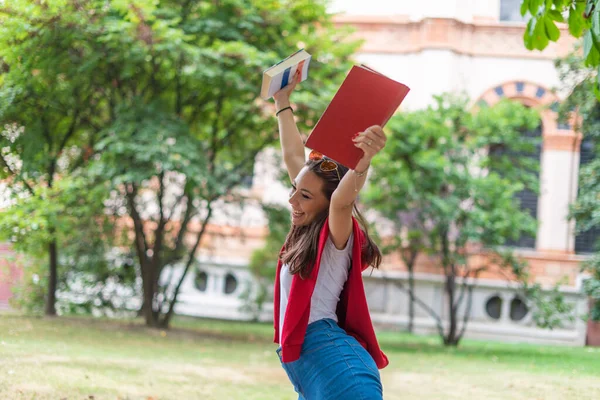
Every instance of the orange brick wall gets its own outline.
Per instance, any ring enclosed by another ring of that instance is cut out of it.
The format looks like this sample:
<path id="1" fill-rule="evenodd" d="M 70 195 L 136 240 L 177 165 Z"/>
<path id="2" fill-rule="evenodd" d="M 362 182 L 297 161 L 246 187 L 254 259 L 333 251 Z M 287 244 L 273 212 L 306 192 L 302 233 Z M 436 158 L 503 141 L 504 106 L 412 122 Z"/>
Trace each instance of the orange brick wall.
<path id="1" fill-rule="evenodd" d="M 576 282 L 576 278 L 579 272 L 580 264 L 583 258 L 571 254 L 537 253 L 533 251 L 519 255 L 529 263 L 529 271 L 535 281 L 545 285 L 553 285 L 564 280 L 564 284 L 574 286 Z M 440 261 L 437 257 L 422 255 L 418 257 L 415 269 L 415 273 L 420 273 L 439 274 L 443 273 Z M 489 265 L 489 269 L 479 274 L 479 278 L 503 280 L 510 279 L 511 275 L 508 270 L 501 271 L 497 266 Z M 393 254 L 385 256 L 382 269 L 391 270 L 407 270 L 399 254 Z M 477 254 L 470 257 L 469 265 L 473 269 L 491 264 L 485 254 Z"/>

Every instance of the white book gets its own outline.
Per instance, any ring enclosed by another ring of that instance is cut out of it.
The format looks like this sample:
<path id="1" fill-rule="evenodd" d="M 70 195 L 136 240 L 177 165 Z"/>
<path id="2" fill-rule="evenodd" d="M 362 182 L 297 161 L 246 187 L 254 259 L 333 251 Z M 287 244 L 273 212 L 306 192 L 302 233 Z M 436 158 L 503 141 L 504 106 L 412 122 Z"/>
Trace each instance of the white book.
<path id="1" fill-rule="evenodd" d="M 265 100 L 270 99 L 277 91 L 286 86 L 294 77 L 297 70 L 301 70 L 301 81 L 307 80 L 308 72 L 311 56 L 303 48 L 280 62 L 269 68 L 263 72 L 263 78 L 260 96 Z"/>

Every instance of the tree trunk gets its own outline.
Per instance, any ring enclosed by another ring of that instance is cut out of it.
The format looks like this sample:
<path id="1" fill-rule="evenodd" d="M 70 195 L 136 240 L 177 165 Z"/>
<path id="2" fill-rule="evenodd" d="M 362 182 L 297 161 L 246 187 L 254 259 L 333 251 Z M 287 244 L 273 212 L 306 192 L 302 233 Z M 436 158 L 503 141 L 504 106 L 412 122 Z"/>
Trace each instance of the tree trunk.
<path id="1" fill-rule="evenodd" d="M 457 336 L 457 308 L 454 303 L 455 301 L 455 275 L 448 275 L 446 281 L 446 290 L 448 298 L 448 308 L 449 312 L 450 324 L 448 332 L 444 340 L 445 345 L 450 345 L 457 346 L 459 339 Z"/>
<path id="2" fill-rule="evenodd" d="M 55 305 L 56 299 L 57 277 L 57 246 L 56 239 L 52 239 L 48 246 L 49 254 L 49 271 L 48 290 L 45 308 L 45 316 L 56 316 L 56 310 Z M 50 233 L 52 237 L 56 229 L 50 227 Z"/>
<path id="3" fill-rule="evenodd" d="M 457 346 L 459 339 L 457 336 L 458 327 L 457 322 L 457 306 L 455 305 L 456 283 L 456 268 L 453 261 L 450 257 L 450 249 L 448 235 L 449 230 L 447 228 L 442 230 L 441 234 L 442 254 L 442 261 L 446 277 L 445 288 L 447 296 L 450 322 L 449 320 L 449 329 L 447 333 L 444 337 L 444 344 L 447 346 Z"/>
<path id="4" fill-rule="evenodd" d="M 158 319 L 154 310 L 154 283 L 153 274 L 148 270 L 153 267 L 151 262 L 147 262 L 146 265 L 142 265 L 142 274 L 143 296 L 143 313 L 146 325 L 146 326 L 151 327 L 158 327 Z"/>
<path id="5" fill-rule="evenodd" d="M 144 317 L 146 325 L 150 327 L 156 327 L 158 319 L 157 314 L 154 310 L 154 297 L 155 293 L 154 288 L 154 279 L 153 262 L 148 257 L 148 252 L 149 248 L 144 231 L 144 227 L 142 218 L 136 208 L 135 200 L 137 193 L 137 189 L 134 184 L 130 183 L 126 185 L 126 197 L 130 215 L 133 221 L 135 234 L 134 245 L 139 262 L 142 281 L 143 297 L 142 313 Z"/>
<path id="6" fill-rule="evenodd" d="M 409 296 L 409 314 L 408 329 L 407 329 L 410 334 L 414 333 L 414 322 L 415 306 L 415 302 L 412 296 Z M 409 290 L 411 293 L 415 293 L 414 290 L 415 285 L 414 278 L 414 265 L 410 265 L 408 268 L 408 278 Z"/>
<path id="7" fill-rule="evenodd" d="M 449 333 L 445 338 L 444 336 L 444 345 L 446 346 L 450 346 L 457 347 L 459 343 L 460 339 L 461 338 L 455 337 L 450 337 Z"/>
<path id="8" fill-rule="evenodd" d="M 166 329 L 168 328 L 172 317 L 174 313 L 174 308 L 177 302 L 177 298 L 179 294 L 182 285 L 192 264 L 195 259 L 196 252 L 206 230 L 208 223 L 211 219 L 213 211 L 212 203 L 209 203 L 207 207 L 207 214 L 202 223 L 202 227 L 199 233 L 197 234 L 195 242 L 188 254 L 188 259 L 178 283 L 174 290 L 170 301 L 168 310 L 161 321 L 158 322 L 158 326 Z"/>

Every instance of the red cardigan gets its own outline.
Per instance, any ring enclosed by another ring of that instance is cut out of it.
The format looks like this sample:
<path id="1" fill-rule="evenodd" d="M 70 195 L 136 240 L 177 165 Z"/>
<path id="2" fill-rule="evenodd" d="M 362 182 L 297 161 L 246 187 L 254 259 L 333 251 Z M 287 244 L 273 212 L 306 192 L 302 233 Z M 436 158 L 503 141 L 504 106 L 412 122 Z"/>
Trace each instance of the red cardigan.
<path id="1" fill-rule="evenodd" d="M 385 368 L 389 362 L 386 356 L 381 350 L 378 344 L 371 321 L 362 280 L 362 272 L 369 265 L 361 265 L 361 249 L 365 241 L 364 234 L 355 218 L 353 218 L 353 227 L 354 237 L 352 253 L 352 265 L 348 278 L 342 291 L 336 312 L 339 326 L 352 336 L 370 353 L 379 369 Z M 298 274 L 293 276 L 283 327 L 281 355 L 283 362 L 291 362 L 297 360 L 300 356 L 309 319 L 311 298 L 316 284 L 322 253 L 329 234 L 328 220 L 326 220 L 320 233 L 317 257 L 314 267 L 309 278 L 301 279 Z M 280 272 L 282 265 L 281 259 L 277 266 L 274 290 L 274 342 L 279 344 L 280 288 Z"/>

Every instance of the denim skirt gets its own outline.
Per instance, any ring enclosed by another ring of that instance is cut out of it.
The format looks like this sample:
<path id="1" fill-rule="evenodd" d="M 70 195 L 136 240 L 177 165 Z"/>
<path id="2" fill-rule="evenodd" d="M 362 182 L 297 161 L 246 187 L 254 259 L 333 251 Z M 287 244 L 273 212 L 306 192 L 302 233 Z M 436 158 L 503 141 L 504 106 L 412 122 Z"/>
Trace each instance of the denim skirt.
<path id="1" fill-rule="evenodd" d="M 298 395 L 298 400 L 382 400 L 382 386 L 378 369 L 372 357 L 352 336 L 347 335 L 345 331 L 339 327 L 335 321 L 330 319 L 322 319 L 308 325 L 299 360 L 286 363 L 281 362 L 281 347 L 277 351 L 281 363 Z"/>

